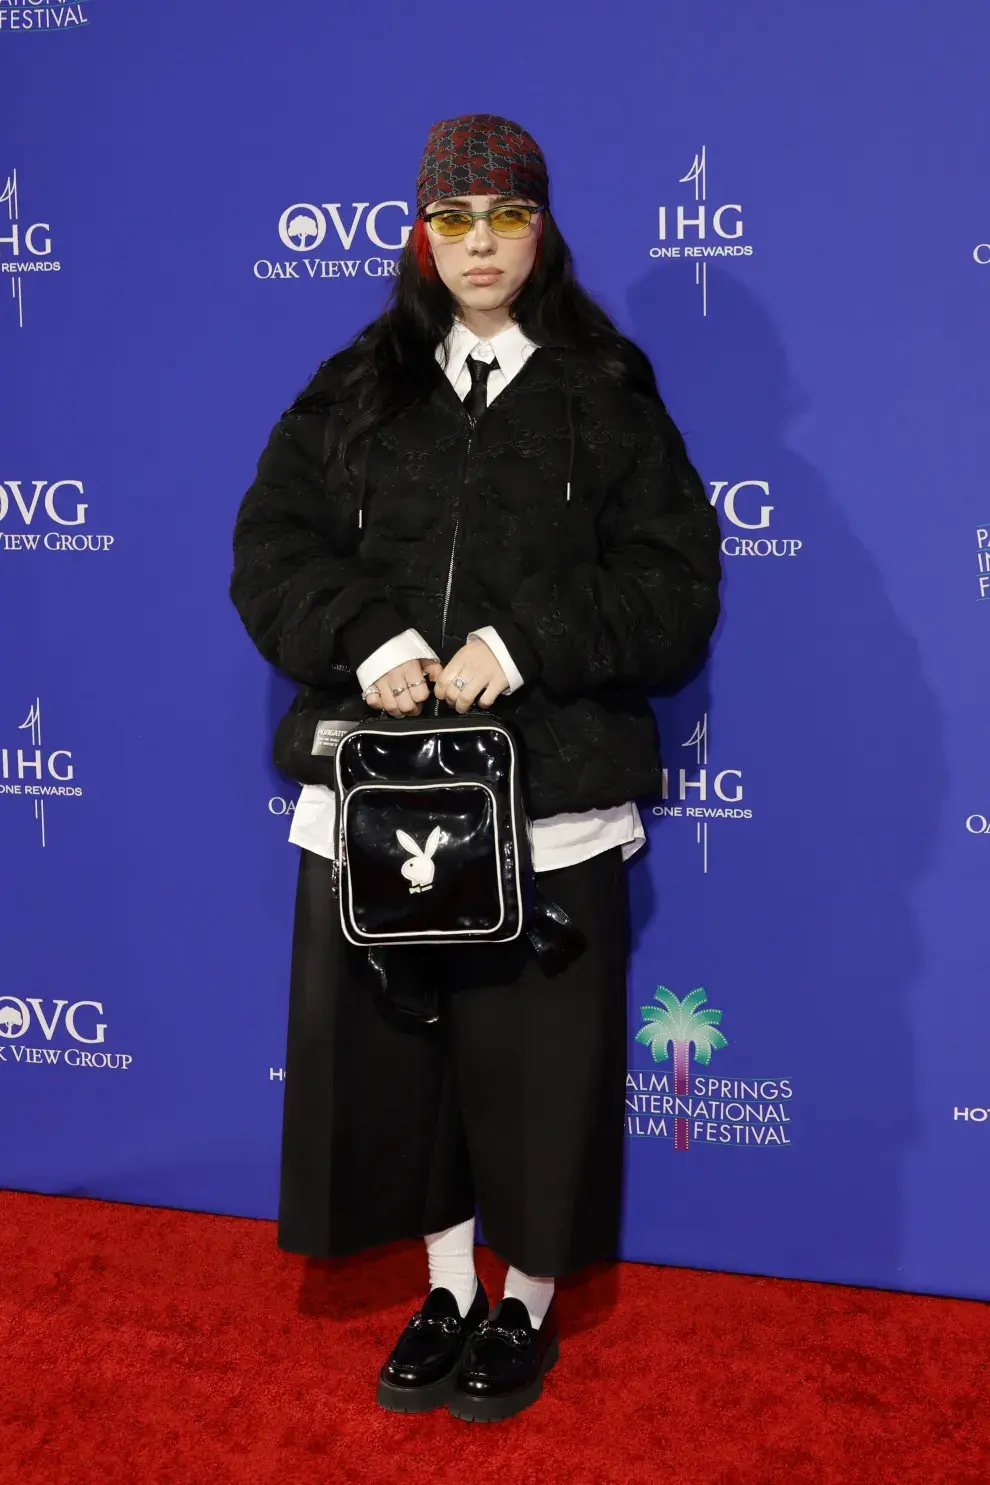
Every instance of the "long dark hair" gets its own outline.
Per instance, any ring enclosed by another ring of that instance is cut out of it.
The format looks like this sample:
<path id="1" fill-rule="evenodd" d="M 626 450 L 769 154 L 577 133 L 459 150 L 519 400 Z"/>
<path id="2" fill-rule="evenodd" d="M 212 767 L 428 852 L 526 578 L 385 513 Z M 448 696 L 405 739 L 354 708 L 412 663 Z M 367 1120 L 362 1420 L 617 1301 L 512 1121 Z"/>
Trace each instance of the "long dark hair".
<path id="1" fill-rule="evenodd" d="M 434 268 L 424 222 L 418 217 L 399 260 L 394 284 L 386 311 L 357 334 L 334 396 L 354 407 L 335 454 L 344 462 L 349 448 L 374 428 L 395 417 L 420 397 L 439 343 L 448 335 L 455 318 L 456 302 Z M 620 383 L 654 398 L 659 396 L 653 369 L 646 355 L 618 330 L 610 318 L 576 281 L 571 253 L 548 208 L 543 212 L 541 238 L 533 270 L 512 305 L 512 316 L 533 343 L 583 352 L 592 357 L 599 369 Z"/>

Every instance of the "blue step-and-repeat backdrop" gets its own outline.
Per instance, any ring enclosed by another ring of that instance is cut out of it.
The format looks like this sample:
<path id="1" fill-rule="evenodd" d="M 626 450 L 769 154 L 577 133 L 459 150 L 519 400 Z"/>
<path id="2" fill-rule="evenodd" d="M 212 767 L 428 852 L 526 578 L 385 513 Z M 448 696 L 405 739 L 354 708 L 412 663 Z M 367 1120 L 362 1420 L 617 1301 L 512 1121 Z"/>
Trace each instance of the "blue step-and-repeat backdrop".
<path id="1" fill-rule="evenodd" d="M 0 998 L 0 1183 L 19 1188 L 268 1217 L 274 1215 L 295 849 L 286 842 L 295 791 L 269 765 L 270 734 L 292 691 L 254 652 L 227 597 L 231 524 L 270 427 L 317 365 L 379 311 L 410 223 L 418 155 L 434 118 L 487 109 L 521 120 L 546 149 L 556 213 L 587 285 L 649 354 L 723 524 L 724 616 L 706 675 L 660 709 L 668 769 L 665 797 L 642 802 L 651 841 L 631 873 L 636 943 L 630 970 L 625 1255 L 630 1259 L 990 1297 L 990 999 L 986 974 L 990 830 L 988 383 L 990 379 L 990 22 L 979 0 L 837 0 L 824 10 L 764 0 L 589 7 L 508 0 L 475 16 L 461 5 L 235 0 L 0 0 L 0 56 L 6 125 L 0 145 L 0 616 L 0 798 L 3 922 Z"/>

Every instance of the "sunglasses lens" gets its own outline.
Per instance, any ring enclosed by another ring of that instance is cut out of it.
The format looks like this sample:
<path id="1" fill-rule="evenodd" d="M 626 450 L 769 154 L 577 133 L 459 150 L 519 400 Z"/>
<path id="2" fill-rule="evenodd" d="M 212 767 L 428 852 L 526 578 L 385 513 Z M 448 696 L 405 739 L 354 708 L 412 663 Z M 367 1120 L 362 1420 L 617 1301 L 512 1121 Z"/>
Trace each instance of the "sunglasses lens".
<path id="1" fill-rule="evenodd" d="M 528 229 L 533 213 L 528 207 L 510 205 L 495 209 L 488 218 L 492 229 L 499 235 L 510 237 L 523 235 Z M 475 219 L 472 214 L 462 211 L 450 210 L 431 214 L 428 219 L 430 226 L 437 236 L 447 239 L 463 238 L 471 229 Z"/>
<path id="2" fill-rule="evenodd" d="M 492 213 L 490 220 L 493 230 L 500 235 L 507 236 L 519 235 L 527 231 L 531 218 L 531 212 L 525 207 L 511 205 L 500 208 Z"/>
<path id="3" fill-rule="evenodd" d="M 455 238 L 463 236 L 469 231 L 473 223 L 473 218 L 466 212 L 449 211 L 432 214 L 429 219 L 430 226 L 440 236 L 446 238 Z"/>

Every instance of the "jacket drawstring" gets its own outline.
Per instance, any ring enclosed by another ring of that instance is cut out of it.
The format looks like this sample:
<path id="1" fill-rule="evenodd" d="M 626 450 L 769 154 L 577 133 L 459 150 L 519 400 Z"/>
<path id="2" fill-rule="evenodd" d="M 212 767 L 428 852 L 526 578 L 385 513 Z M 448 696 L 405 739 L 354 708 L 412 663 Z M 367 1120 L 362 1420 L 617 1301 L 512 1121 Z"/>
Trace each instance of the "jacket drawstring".
<path id="1" fill-rule="evenodd" d="M 359 531 L 363 529 L 363 516 L 366 494 L 368 471 L 368 465 L 373 437 L 368 437 L 360 454 L 359 467 L 357 511 L 357 523 Z"/>
<path id="2" fill-rule="evenodd" d="M 567 351 L 563 350 L 563 373 L 565 386 L 566 406 L 566 412 L 569 440 L 569 454 L 566 481 L 566 503 L 570 503 L 571 495 L 571 481 L 572 477 L 575 451 L 575 428 L 574 424 L 572 394 L 568 373 L 567 362 Z"/>

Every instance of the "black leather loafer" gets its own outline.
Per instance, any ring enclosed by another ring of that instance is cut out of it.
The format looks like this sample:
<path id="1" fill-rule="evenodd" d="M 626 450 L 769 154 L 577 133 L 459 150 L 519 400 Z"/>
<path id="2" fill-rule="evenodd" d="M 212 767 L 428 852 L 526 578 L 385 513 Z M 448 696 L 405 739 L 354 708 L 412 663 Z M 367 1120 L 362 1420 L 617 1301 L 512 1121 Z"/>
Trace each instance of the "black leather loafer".
<path id="1" fill-rule="evenodd" d="M 544 1377 L 559 1357 L 555 1298 L 539 1329 L 533 1331 L 525 1304 L 514 1298 L 505 1298 L 469 1338 L 448 1409 L 455 1417 L 471 1422 L 495 1422 L 513 1416 L 532 1404 L 542 1393 Z"/>
<path id="2" fill-rule="evenodd" d="M 489 1308 L 486 1294 L 479 1279 L 477 1293 L 468 1314 L 462 1320 L 454 1295 L 444 1287 L 433 1288 L 421 1309 L 410 1319 L 380 1373 L 377 1396 L 378 1404 L 387 1410 L 406 1413 L 426 1412 L 444 1405 L 451 1396 L 468 1338 L 487 1317 Z"/>

